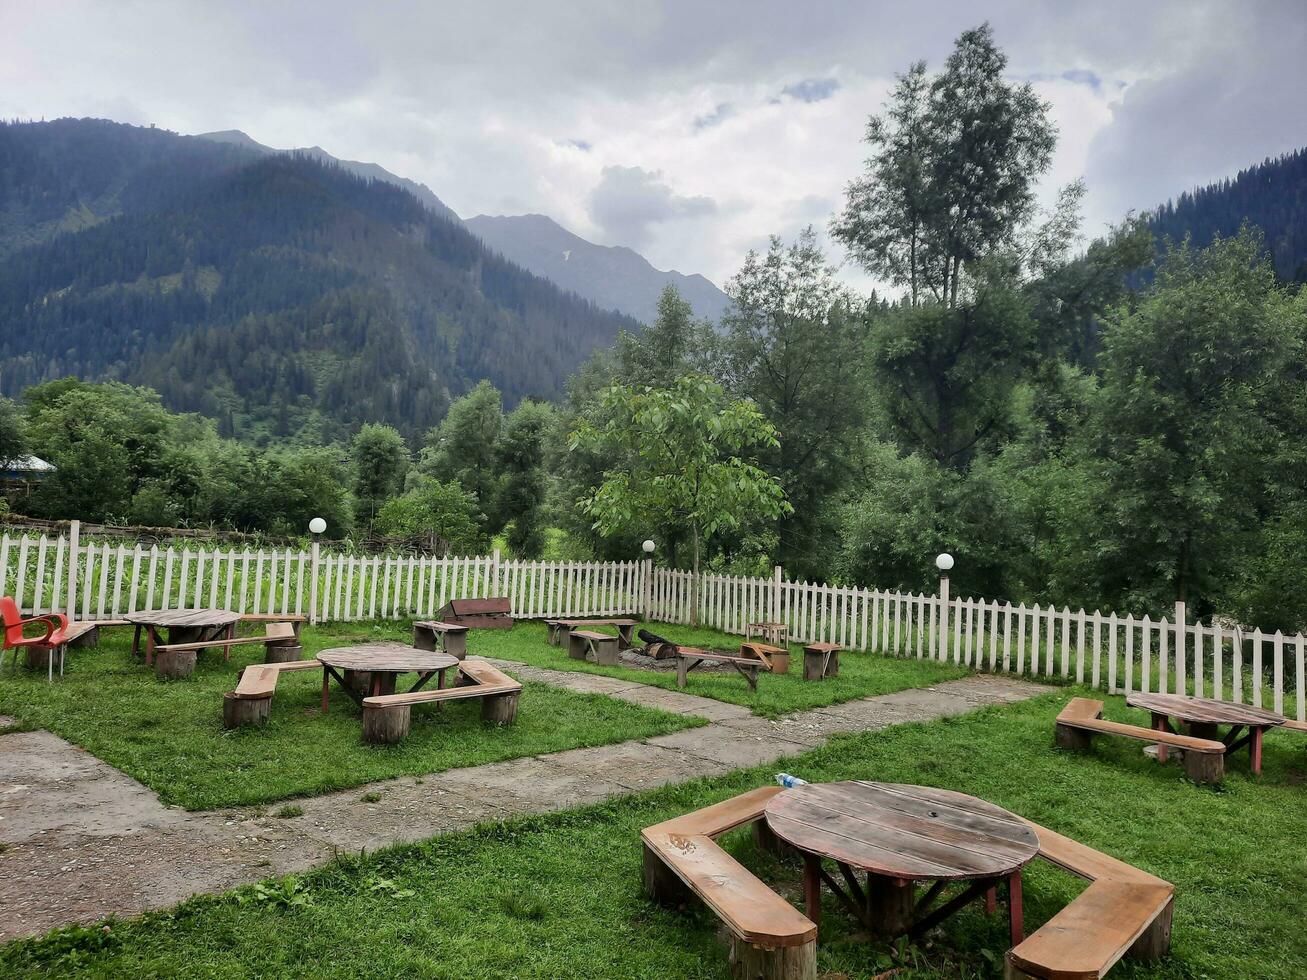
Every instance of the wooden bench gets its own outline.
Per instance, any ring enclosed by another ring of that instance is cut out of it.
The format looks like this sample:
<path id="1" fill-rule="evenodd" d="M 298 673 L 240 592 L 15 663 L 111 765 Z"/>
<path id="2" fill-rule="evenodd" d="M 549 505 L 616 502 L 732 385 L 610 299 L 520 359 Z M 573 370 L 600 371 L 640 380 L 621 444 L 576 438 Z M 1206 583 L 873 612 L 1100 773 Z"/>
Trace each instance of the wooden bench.
<path id="1" fill-rule="evenodd" d="M 1196 783 L 1217 784 L 1223 780 L 1225 746 L 1222 742 L 1122 723 L 1108 721 L 1101 718 L 1103 701 L 1084 698 L 1073 698 L 1057 717 L 1055 727 L 1056 742 L 1059 747 L 1077 751 L 1088 751 L 1091 747 L 1093 734 L 1107 734 L 1131 738 L 1144 742 L 1182 749 L 1186 775 Z"/>
<path id="2" fill-rule="evenodd" d="M 418 649 L 432 651 L 440 650 L 462 661 L 466 655 L 469 626 L 438 621 L 415 621 L 413 625 L 413 646 Z"/>
<path id="3" fill-rule="evenodd" d="M 571 659 L 586 660 L 588 654 L 593 654 L 595 664 L 613 666 L 619 664 L 619 637 L 607 634 L 574 629 L 568 633 L 568 654 Z"/>
<path id="4" fill-rule="evenodd" d="M 677 655 L 677 688 L 686 688 L 688 672 L 705 663 L 722 663 L 731 665 L 747 682 L 751 690 L 756 691 L 758 674 L 763 670 L 771 671 L 771 664 L 766 658 L 733 656 L 728 654 L 718 654 L 691 647 L 679 647 Z"/>
<path id="5" fill-rule="evenodd" d="M 282 672 L 321 670 L 323 666 L 315 659 L 251 665 L 239 672 L 236 689 L 223 695 L 223 727 L 229 729 L 237 728 L 244 725 L 263 725 L 268 721 L 271 700 Z"/>
<path id="6" fill-rule="evenodd" d="M 1307 721 L 1301 721 L 1289 719 L 1280 727 L 1286 730 L 1294 731 L 1302 733 L 1307 733 Z"/>
<path id="7" fill-rule="evenodd" d="M 162 679 L 176 679 L 190 676 L 194 670 L 198 653 L 207 648 L 223 648 L 225 656 L 230 657 L 230 647 L 252 644 L 265 644 L 265 661 L 269 663 L 294 662 L 300 659 L 302 649 L 293 625 L 288 623 L 268 622 L 263 634 L 247 636 L 221 637 L 200 641 L 159 645 L 154 648 L 154 665 L 156 676 Z"/>
<path id="8" fill-rule="evenodd" d="M 838 644 L 818 642 L 804 645 L 804 670 L 803 677 L 804 681 L 821 680 L 839 675 L 839 655 L 842 649 Z"/>
<path id="9" fill-rule="evenodd" d="M 570 632 L 574 629 L 589 629 L 599 627 L 613 627 L 618 630 L 619 642 L 619 649 L 624 650 L 634 647 L 634 630 L 639 621 L 629 618 L 614 618 L 610 619 L 546 619 L 545 623 L 548 631 L 547 642 L 554 646 L 567 646 Z"/>
<path id="10" fill-rule="evenodd" d="M 481 714 L 483 721 L 498 725 L 510 724 L 515 721 L 521 683 L 481 660 L 464 660 L 459 663 L 459 679 L 454 687 L 367 697 L 363 699 L 363 739 L 372 744 L 391 744 L 400 741 L 409 735 L 412 705 L 475 698 L 482 699 Z"/>
<path id="11" fill-rule="evenodd" d="M 1156 959 L 1169 952 L 1175 887 L 1166 881 L 1031 822 L 1025 821 L 1038 835 L 1040 846 L 1039 857 L 1091 882 L 1090 886 L 1033 934 L 1006 954 L 1005 977 L 1011 980 L 1033 977 L 1063 980 L 1097 980 L 1125 955 L 1144 960 Z"/>
<path id="12" fill-rule="evenodd" d="M 472 628 L 511 629 L 514 625 L 514 621 L 511 617 L 511 600 L 507 597 L 455 599 L 449 602 L 436 613 L 435 620 L 454 625 L 462 625 Z"/>
<path id="13" fill-rule="evenodd" d="M 765 803 L 782 790 L 779 786 L 761 788 L 642 830 L 644 888 L 651 899 L 665 905 L 680 906 L 696 896 L 723 922 L 731 936 L 731 976 L 753 980 L 815 980 L 817 925 L 747 870 L 715 842 L 716 836 L 751 823 L 763 846 L 769 846 L 770 833 L 762 820 Z"/>
<path id="14" fill-rule="evenodd" d="M 790 665 L 790 655 L 788 649 L 757 641 L 746 641 L 740 644 L 740 656 L 749 659 L 756 659 L 768 663 L 768 669 L 773 673 L 788 673 Z"/>

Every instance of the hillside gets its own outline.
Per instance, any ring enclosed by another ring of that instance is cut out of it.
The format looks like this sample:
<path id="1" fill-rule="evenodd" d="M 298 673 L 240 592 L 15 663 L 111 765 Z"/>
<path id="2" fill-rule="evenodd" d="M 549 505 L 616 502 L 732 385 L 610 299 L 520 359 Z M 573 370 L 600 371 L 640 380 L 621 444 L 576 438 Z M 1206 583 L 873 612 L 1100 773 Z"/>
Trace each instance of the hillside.
<path id="1" fill-rule="evenodd" d="M 562 291 L 491 252 L 460 224 L 440 217 L 405 190 L 302 155 L 264 154 L 255 148 L 96 121 L 0 125 L 0 325 L 7 339 L 0 365 L 0 390 L 13 396 L 30 384 L 72 373 L 89 379 L 116 378 L 157 387 L 170 407 L 216 416 L 225 432 L 244 437 L 335 438 L 366 420 L 386 421 L 414 436 L 439 420 L 450 398 L 487 377 L 513 402 L 525 396 L 554 397 L 576 363 L 635 323 Z"/>
<path id="2" fill-rule="evenodd" d="M 705 277 L 655 269 L 645 258 L 629 248 L 597 245 L 574 235 L 543 214 L 513 216 L 478 215 L 465 221 L 467 227 L 506 258 L 605 308 L 618 310 L 648 324 L 655 317 L 658 297 L 667 284 L 674 285 L 691 304 L 696 316 L 718 320 L 729 303 L 727 296 Z"/>
<path id="3" fill-rule="evenodd" d="M 1307 281 L 1307 149 L 1300 149 L 1241 171 L 1237 176 L 1185 193 L 1162 206 L 1148 216 L 1150 226 L 1159 239 L 1167 235 L 1177 241 L 1191 233 L 1196 246 L 1206 246 L 1216 234 L 1230 238 L 1246 220 L 1259 227 L 1265 235 L 1266 247 L 1274 262 L 1277 273 L 1286 280 Z"/>

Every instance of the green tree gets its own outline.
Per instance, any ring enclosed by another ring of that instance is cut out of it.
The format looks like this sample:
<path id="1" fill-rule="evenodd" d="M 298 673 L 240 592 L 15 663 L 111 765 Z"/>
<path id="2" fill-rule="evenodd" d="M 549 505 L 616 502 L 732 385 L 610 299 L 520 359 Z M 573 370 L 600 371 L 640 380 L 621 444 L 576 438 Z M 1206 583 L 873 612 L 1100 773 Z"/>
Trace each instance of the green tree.
<path id="1" fill-rule="evenodd" d="M 715 344 L 712 326 L 708 321 L 695 321 L 691 304 L 682 298 L 675 286 L 668 284 L 660 295 L 656 319 L 639 334 L 624 332 L 620 335 L 616 347 L 615 381 L 620 384 L 661 388 L 671 387 L 680 377 L 689 372 L 710 373 Z"/>
<path id="2" fill-rule="evenodd" d="M 767 470 L 777 476 L 794 510 L 779 521 L 776 559 L 798 576 L 824 573 L 832 543 L 829 500 L 850 476 L 865 419 L 866 390 L 864 360 L 865 322 L 837 280 L 818 245 L 814 231 L 808 227 L 791 246 L 773 237 L 765 256 L 751 251 L 727 289 L 734 305 L 725 316 L 724 367 L 730 393 L 751 399 L 782 435 L 778 447 L 762 456 Z"/>
<path id="3" fill-rule="evenodd" d="M 410 464 L 408 448 L 401 434 L 390 426 L 372 423 L 362 425 L 352 441 L 350 454 L 354 470 L 354 490 L 359 524 L 371 527 L 380 506 L 403 489 L 405 476 Z"/>
<path id="4" fill-rule="evenodd" d="M 685 376 L 669 389 L 611 387 L 603 398 L 608 421 L 601 430 L 584 420 L 571 439 L 573 447 L 594 449 L 620 462 L 604 474 L 604 482 L 579 504 L 602 534 L 628 534 L 655 525 L 679 524 L 690 529 L 693 552 L 692 570 L 698 580 L 702 547 L 724 530 L 738 527 L 745 513 L 773 520 L 791 509 L 778 482 L 750 460 L 758 451 L 777 447 L 777 432 L 752 402 L 730 399 L 721 386 L 706 377 Z"/>
<path id="5" fill-rule="evenodd" d="M 489 544 L 482 528 L 483 518 L 475 496 L 455 481 L 443 482 L 426 477 L 419 477 L 407 492 L 386 502 L 378 512 L 375 527 L 381 534 L 420 540 L 430 549 L 441 552 L 466 555 L 483 553 Z"/>
<path id="6" fill-rule="evenodd" d="M 0 465 L 7 467 L 29 454 L 26 421 L 19 406 L 9 398 L 0 397 Z"/>
<path id="7" fill-rule="evenodd" d="M 496 463 L 502 479 L 496 510 L 508 529 L 507 544 L 516 557 L 537 557 L 542 551 L 544 539 L 542 512 L 547 490 L 547 481 L 544 466 L 547 439 L 556 421 L 554 410 L 547 404 L 527 400 L 523 402 L 505 418 L 495 449 Z"/>
<path id="8" fill-rule="evenodd" d="M 468 394 L 454 401 L 441 425 L 429 433 L 418 464 L 420 474 L 445 482 L 453 480 L 475 495 L 487 533 L 494 533 L 502 527 L 495 513 L 499 486 L 499 476 L 495 462 L 495 447 L 503 421 L 502 398 L 499 391 L 487 381 L 482 381 Z"/>

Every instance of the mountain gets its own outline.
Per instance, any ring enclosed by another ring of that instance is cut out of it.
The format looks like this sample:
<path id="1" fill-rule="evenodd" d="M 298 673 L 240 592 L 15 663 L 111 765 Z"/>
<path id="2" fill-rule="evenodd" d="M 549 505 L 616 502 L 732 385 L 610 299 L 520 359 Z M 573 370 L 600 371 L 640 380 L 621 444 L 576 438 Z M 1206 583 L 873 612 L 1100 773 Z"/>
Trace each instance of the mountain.
<path id="1" fill-rule="evenodd" d="M 215 416 L 223 432 L 245 438 L 339 439 L 365 421 L 383 421 L 414 437 L 440 419 L 450 399 L 486 377 L 512 402 L 527 396 L 554 398 L 577 363 L 637 324 L 556 287 L 494 253 L 457 221 L 447 219 L 392 180 L 366 178 L 314 154 L 270 153 L 242 141 L 214 141 L 92 119 L 0 125 L 0 378 L 0 389 L 12 396 L 35 383 L 70 374 L 153 385 L 171 408 Z"/>
<path id="2" fill-rule="evenodd" d="M 318 146 L 288 150 L 278 150 L 257 142 L 239 129 L 198 134 L 197 139 L 229 144 L 264 155 L 279 153 L 287 153 L 306 156 L 333 165 L 366 179 L 383 181 L 406 190 L 433 212 L 451 221 L 462 220 L 447 206 L 424 184 L 396 175 L 374 163 L 346 160 L 335 157 Z"/>
<path id="3" fill-rule="evenodd" d="M 1218 234 L 1223 237 L 1234 236 L 1245 221 L 1258 226 L 1265 235 L 1266 247 L 1280 276 L 1287 280 L 1307 281 L 1307 149 L 1300 149 L 1240 171 L 1237 176 L 1183 194 L 1148 215 L 1148 223 L 1158 239 L 1168 236 L 1177 242 L 1190 233 L 1196 246 L 1205 246 Z"/>
<path id="4" fill-rule="evenodd" d="M 659 270 L 630 248 L 597 245 L 574 235 L 543 214 L 514 216 L 479 215 L 466 220 L 466 226 L 492 248 L 524 268 L 590 300 L 602 308 L 615 309 L 647 324 L 655 318 L 658 298 L 666 285 L 673 284 L 692 306 L 696 316 L 719 320 L 730 300 L 718 287 L 701 275 Z"/>

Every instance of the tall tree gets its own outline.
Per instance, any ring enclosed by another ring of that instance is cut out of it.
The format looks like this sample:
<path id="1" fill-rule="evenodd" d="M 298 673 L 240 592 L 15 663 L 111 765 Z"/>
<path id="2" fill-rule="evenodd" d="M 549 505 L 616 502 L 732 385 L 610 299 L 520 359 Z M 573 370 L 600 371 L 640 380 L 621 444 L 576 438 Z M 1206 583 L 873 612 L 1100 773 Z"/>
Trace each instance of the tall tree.
<path id="1" fill-rule="evenodd" d="M 29 453 L 25 419 L 19 406 L 9 398 L 0 397 L 0 466 L 8 467 Z"/>
<path id="2" fill-rule="evenodd" d="M 410 455 L 402 435 L 392 427 L 368 422 L 362 426 L 351 442 L 351 459 L 354 469 L 354 490 L 358 512 L 358 521 L 370 528 L 381 505 L 403 489 L 405 476 L 410 466 Z"/>
<path id="3" fill-rule="evenodd" d="M 474 495 L 484 516 L 484 529 L 491 534 L 503 527 L 496 514 L 499 480 L 495 462 L 495 447 L 503 421 L 502 396 L 489 381 L 481 381 L 470 393 L 454 401 L 441 425 L 429 433 L 419 463 L 420 472 L 443 482 L 455 480 Z"/>
<path id="4" fill-rule="evenodd" d="M 809 227 L 789 247 L 773 237 L 765 256 L 752 251 L 727 288 L 733 304 L 725 317 L 724 366 L 730 392 L 751 399 L 780 433 L 779 445 L 762 455 L 768 470 L 777 476 L 794 510 L 779 521 L 777 559 L 797 574 L 818 574 L 828 555 L 824 519 L 833 515 L 828 499 L 848 477 L 864 418 L 865 391 L 863 363 L 865 326 L 817 244 L 815 232 Z"/>
<path id="5" fill-rule="evenodd" d="M 639 533 L 648 526 L 678 523 L 691 529 L 692 567 L 697 583 L 703 547 L 720 532 L 739 526 L 743 514 L 756 514 L 771 520 L 790 510 L 780 484 L 751 460 L 759 450 L 777 445 L 776 430 L 751 402 L 731 399 L 719 385 L 703 376 L 686 376 L 668 390 L 611 387 L 604 396 L 607 422 L 601 430 L 584 420 L 571 439 L 574 447 L 595 449 L 618 464 L 604 474 L 604 482 L 579 504 L 602 534 Z"/>
<path id="6" fill-rule="evenodd" d="M 508 529 L 507 544 L 516 557 L 539 557 L 545 540 L 542 512 L 546 491 L 546 477 L 543 469 L 547 436 L 555 423 L 554 410 L 546 403 L 525 401 L 505 418 L 495 449 L 496 463 L 502 479 L 497 511 Z"/>
<path id="7" fill-rule="evenodd" d="M 713 330 L 709 322 L 695 320 L 691 304 L 682 297 L 674 285 L 668 284 L 659 298 L 657 318 L 639 334 L 624 332 L 619 336 L 617 347 L 616 380 L 622 384 L 660 388 L 670 387 L 686 372 L 709 373 L 714 344 Z"/>

